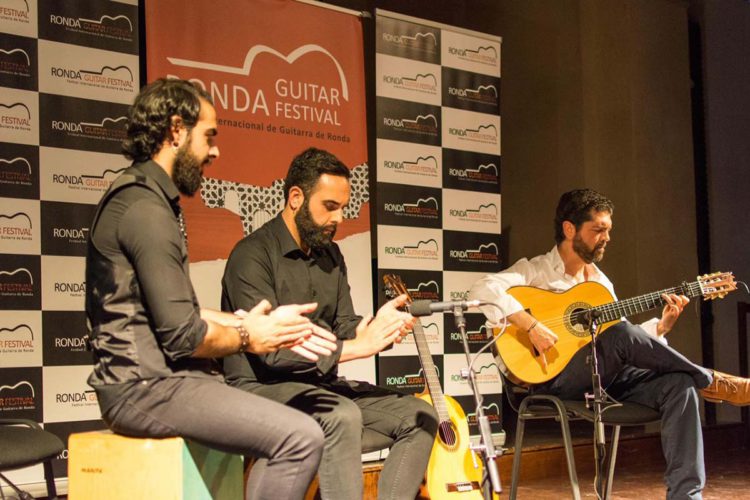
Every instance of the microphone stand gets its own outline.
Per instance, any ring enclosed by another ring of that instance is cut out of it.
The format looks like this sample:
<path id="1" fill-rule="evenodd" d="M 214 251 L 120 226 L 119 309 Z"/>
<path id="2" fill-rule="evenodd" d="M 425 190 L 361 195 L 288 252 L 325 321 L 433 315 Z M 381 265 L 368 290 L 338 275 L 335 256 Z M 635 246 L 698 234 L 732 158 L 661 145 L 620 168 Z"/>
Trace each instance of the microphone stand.
<path id="1" fill-rule="evenodd" d="M 592 381 L 592 393 L 585 393 L 586 407 L 593 408 L 594 418 L 594 448 L 595 470 L 595 489 L 599 498 L 605 498 L 606 492 L 604 490 L 606 483 L 603 476 L 606 454 L 604 424 L 602 418 L 602 414 L 606 407 L 612 404 L 602 387 L 598 364 L 596 334 L 598 327 L 597 320 L 601 313 L 592 309 L 583 314 L 583 323 L 589 331 L 591 338 L 590 344 L 591 350 L 590 361 Z"/>
<path id="2" fill-rule="evenodd" d="M 471 446 L 472 451 L 481 453 L 484 466 L 482 484 L 484 500 L 492 500 L 493 492 L 500 493 L 502 488 L 499 474 L 495 460 L 498 454 L 493 442 L 489 420 L 484 412 L 482 395 L 479 391 L 474 370 L 468 369 L 468 373 L 462 374 L 466 378 L 473 393 L 477 409 L 476 417 L 480 435 L 480 442 L 475 446 Z M 466 332 L 466 322 L 461 305 L 455 305 L 452 312 L 456 326 L 460 333 L 469 369 L 471 366 L 471 357 Z"/>

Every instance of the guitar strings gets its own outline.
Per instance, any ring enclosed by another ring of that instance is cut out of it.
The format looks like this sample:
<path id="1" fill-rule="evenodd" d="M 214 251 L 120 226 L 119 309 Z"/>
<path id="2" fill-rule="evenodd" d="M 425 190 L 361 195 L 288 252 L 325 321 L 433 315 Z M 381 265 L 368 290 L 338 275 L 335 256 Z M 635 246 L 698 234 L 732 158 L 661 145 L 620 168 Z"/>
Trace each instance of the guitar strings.
<path id="1" fill-rule="evenodd" d="M 666 294 L 687 293 L 691 298 L 701 294 L 700 285 L 696 282 L 688 284 L 687 290 L 683 287 L 675 287 L 662 290 L 641 296 L 589 308 L 601 312 L 603 317 L 602 322 L 607 322 L 616 320 L 623 316 L 635 314 L 649 310 L 664 304 L 665 303 L 661 295 Z M 562 326 L 570 321 L 570 314 L 562 314 L 564 315 L 542 316 L 533 316 L 550 329 Z"/>

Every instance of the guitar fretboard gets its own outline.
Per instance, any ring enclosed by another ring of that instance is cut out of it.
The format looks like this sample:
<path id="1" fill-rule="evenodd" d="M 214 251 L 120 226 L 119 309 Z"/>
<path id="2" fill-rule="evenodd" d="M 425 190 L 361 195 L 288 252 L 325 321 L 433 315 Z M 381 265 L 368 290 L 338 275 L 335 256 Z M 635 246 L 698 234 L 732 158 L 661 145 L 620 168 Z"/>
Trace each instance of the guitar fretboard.
<path id="1" fill-rule="evenodd" d="M 418 318 L 413 327 L 413 334 L 424 376 L 425 376 L 425 381 L 431 397 L 433 406 L 437 412 L 440 422 L 449 421 L 449 415 L 436 367 L 430 352 L 426 337 L 421 324 Z"/>
<path id="2" fill-rule="evenodd" d="M 601 314 L 599 320 L 601 322 L 608 322 L 613 321 L 664 306 L 666 303 L 662 297 L 662 294 L 673 294 L 684 295 L 690 298 L 703 295 L 703 291 L 699 282 L 695 281 L 690 283 L 686 282 L 679 286 L 650 293 L 624 300 L 601 305 L 593 308 Z"/>

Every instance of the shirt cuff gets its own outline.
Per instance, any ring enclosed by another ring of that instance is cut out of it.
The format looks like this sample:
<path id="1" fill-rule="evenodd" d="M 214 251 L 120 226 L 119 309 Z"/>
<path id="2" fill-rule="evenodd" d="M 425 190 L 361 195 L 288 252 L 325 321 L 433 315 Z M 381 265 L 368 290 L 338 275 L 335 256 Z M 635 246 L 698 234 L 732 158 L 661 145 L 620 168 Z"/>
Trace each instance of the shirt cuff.
<path id="1" fill-rule="evenodd" d="M 488 304 L 479 306 L 479 308 L 484 314 L 490 324 L 496 325 L 502 322 L 503 318 L 520 311 L 524 310 L 523 305 L 510 295 L 503 296 L 505 297 L 500 297 L 498 300 L 488 301 Z"/>
<path id="2" fill-rule="evenodd" d="M 328 374 L 338 365 L 341 354 L 343 347 L 344 340 L 340 339 L 336 340 L 337 349 L 328 356 L 320 355 L 318 361 L 316 362 L 319 373 L 324 376 Z"/>

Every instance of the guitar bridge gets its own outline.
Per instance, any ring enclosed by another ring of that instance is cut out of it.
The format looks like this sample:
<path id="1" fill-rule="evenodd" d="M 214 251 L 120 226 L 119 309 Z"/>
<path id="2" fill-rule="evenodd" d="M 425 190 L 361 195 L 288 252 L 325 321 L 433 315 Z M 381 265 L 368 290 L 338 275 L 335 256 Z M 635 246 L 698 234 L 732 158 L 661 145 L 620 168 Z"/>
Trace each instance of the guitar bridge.
<path id="1" fill-rule="evenodd" d="M 464 481 L 466 482 L 447 483 L 446 488 L 447 492 L 458 492 L 458 493 L 471 491 L 480 489 L 480 484 L 476 481 Z"/>

